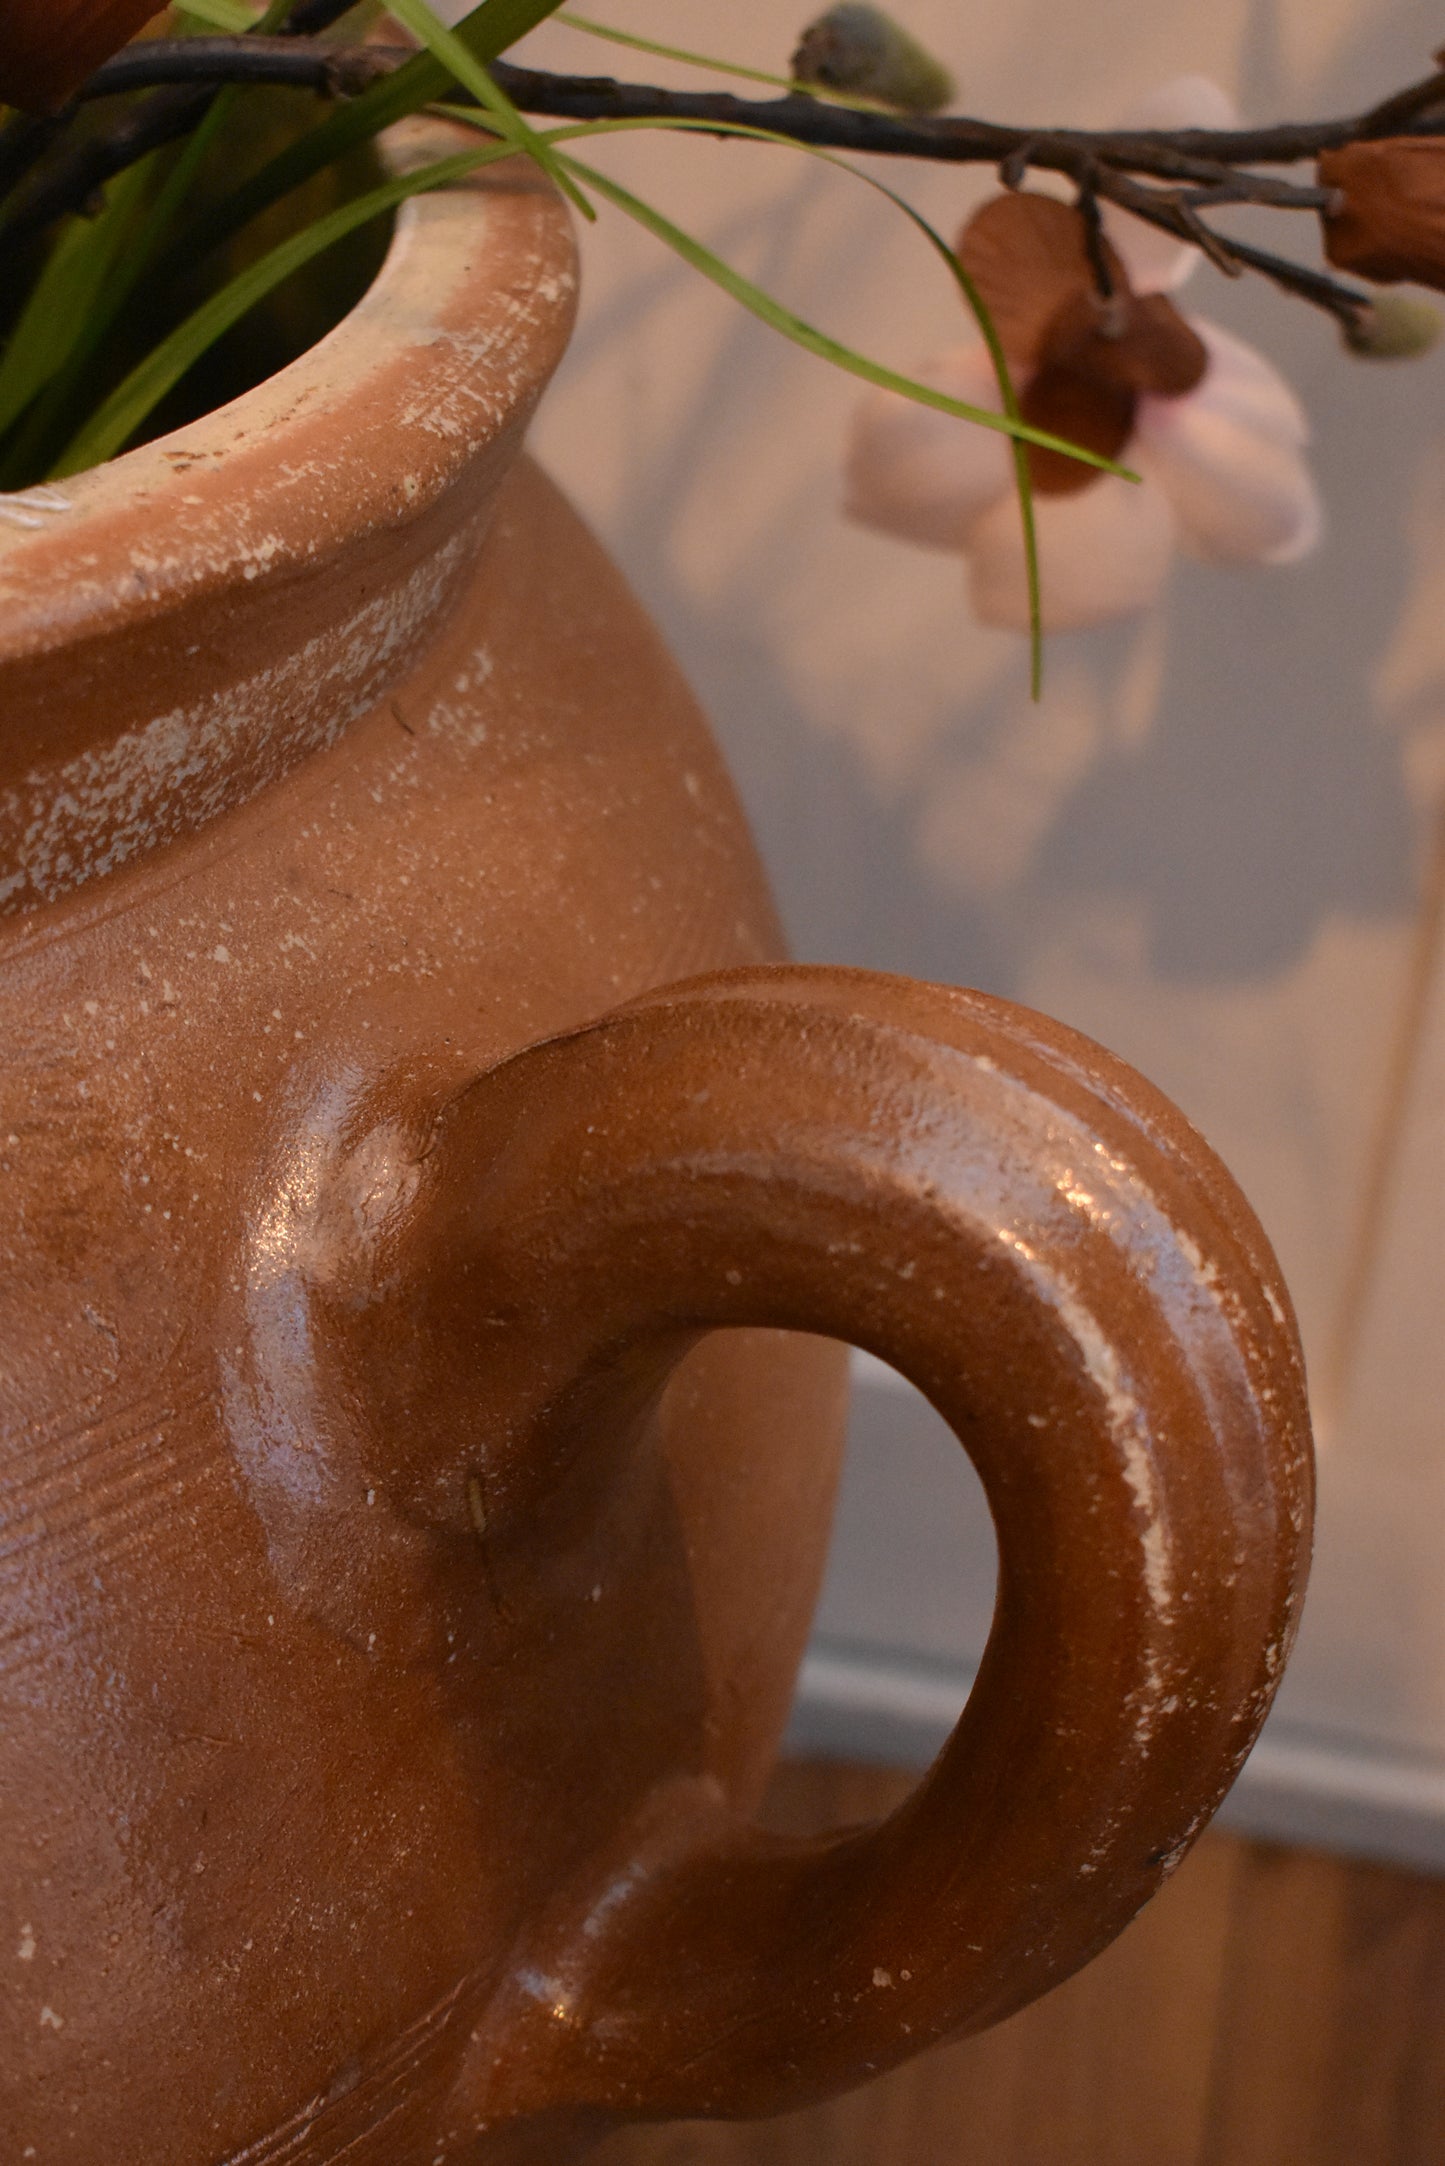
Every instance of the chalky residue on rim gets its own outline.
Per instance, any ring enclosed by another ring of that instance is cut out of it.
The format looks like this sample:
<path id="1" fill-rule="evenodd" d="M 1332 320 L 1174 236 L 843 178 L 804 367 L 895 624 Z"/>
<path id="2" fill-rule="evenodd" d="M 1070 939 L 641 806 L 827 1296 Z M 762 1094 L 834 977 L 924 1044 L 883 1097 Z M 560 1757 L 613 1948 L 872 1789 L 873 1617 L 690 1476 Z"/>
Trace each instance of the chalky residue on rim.
<path id="1" fill-rule="evenodd" d="M 415 662 L 429 633 L 457 596 L 489 519 L 492 500 L 570 333 L 576 290 L 575 253 L 565 210 L 528 167 L 508 166 L 407 203 L 379 279 L 343 323 L 283 372 L 198 422 L 66 483 L 68 508 L 36 528 L 0 526 L 0 914 L 35 908 L 235 809 L 374 708 Z M 391 160 L 409 165 L 455 148 L 456 130 L 427 120 L 394 131 Z"/>

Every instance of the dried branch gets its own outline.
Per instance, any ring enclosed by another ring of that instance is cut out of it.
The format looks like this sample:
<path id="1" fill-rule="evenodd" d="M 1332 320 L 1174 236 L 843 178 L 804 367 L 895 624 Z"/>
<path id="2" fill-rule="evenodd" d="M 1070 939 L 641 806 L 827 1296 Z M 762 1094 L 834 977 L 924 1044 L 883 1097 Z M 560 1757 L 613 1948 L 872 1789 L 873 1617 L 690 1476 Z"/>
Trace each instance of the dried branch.
<path id="1" fill-rule="evenodd" d="M 1445 69 L 1355 118 L 1235 130 L 1091 131 L 1006 125 L 966 116 L 910 116 L 838 105 L 800 93 L 759 100 L 718 91 L 674 91 L 597 76 L 559 75 L 500 61 L 493 77 L 522 110 L 565 120 L 640 119 L 685 121 L 693 128 L 759 127 L 798 142 L 852 153 L 996 167 L 1007 185 L 1020 186 L 1029 167 L 1067 175 L 1088 199 L 1105 198 L 1201 249 L 1230 276 L 1249 268 L 1350 323 L 1367 303 L 1367 296 L 1324 275 L 1220 234 L 1201 217 L 1201 210 L 1231 203 L 1316 212 L 1329 207 L 1330 191 L 1249 168 L 1297 163 L 1351 142 L 1394 132 L 1445 133 Z M 52 120 L 16 122 L 0 138 L 0 196 L 12 194 L 2 235 L 12 241 L 87 203 L 98 186 L 148 151 L 187 132 L 224 82 L 283 84 L 335 98 L 355 94 L 411 57 L 411 48 L 330 44 L 311 34 L 346 11 L 339 0 L 303 0 L 279 34 L 142 41 L 114 56 L 86 83 L 77 104 L 153 87 L 157 94 L 77 142 L 65 140 L 66 113 Z"/>
<path id="2" fill-rule="evenodd" d="M 68 126 L 73 113 L 68 110 L 55 114 L 18 116 L 0 134 L 0 198 L 10 192 L 50 149 Z"/>
<path id="3" fill-rule="evenodd" d="M 1219 232 L 1205 223 L 1193 206 L 1170 191 L 1142 185 L 1127 175 L 1101 169 L 1096 176 L 1097 192 L 1139 218 L 1200 249 L 1226 275 L 1237 277 L 1246 269 L 1258 272 L 1286 291 L 1321 308 L 1349 327 L 1357 324 L 1362 311 L 1373 305 L 1368 292 Z"/>
<path id="4" fill-rule="evenodd" d="M 30 165 L 30 180 L 12 193 L 12 207 L 0 228 L 0 240 L 10 245 L 45 227 L 66 214 L 87 208 L 103 185 L 155 149 L 190 134 L 207 112 L 218 87 L 214 81 L 195 87 L 184 85 L 163 89 L 117 118 L 108 129 L 73 141 L 62 135 L 48 164 L 44 156 Z M 9 135 L 0 139 L 0 161 Z"/>
<path id="5" fill-rule="evenodd" d="M 1445 69 L 1440 69 L 1421 82 L 1391 96 L 1362 116 L 1355 130 L 1356 139 L 1374 139 L 1395 134 L 1422 132 L 1422 127 L 1433 118 L 1438 122 L 1445 109 Z"/>
<path id="6" fill-rule="evenodd" d="M 598 76 L 560 75 L 498 61 L 493 76 L 522 110 L 564 119 L 651 118 L 763 126 L 800 142 L 868 154 L 996 165 L 1024 153 L 1028 165 L 1074 174 L 1082 157 L 1128 172 L 1239 190 L 1235 199 L 1281 207 L 1318 208 L 1316 192 L 1237 169 L 1244 166 L 1296 164 L 1361 137 L 1390 133 L 1396 118 L 1409 121 L 1411 132 L 1445 132 L 1445 84 L 1442 74 L 1359 117 L 1239 130 L 1091 131 L 998 124 L 967 116 L 907 116 L 843 106 L 801 94 L 758 100 L 720 91 L 675 91 Z M 87 100 L 163 83 L 234 80 L 284 83 L 345 96 L 411 57 L 411 48 L 329 46 L 283 32 L 268 38 L 253 35 L 146 41 L 127 48 L 100 67 L 81 93 Z"/>
<path id="7" fill-rule="evenodd" d="M 98 69 L 77 95 L 83 102 L 165 84 L 267 84 L 311 90 L 327 96 L 354 96 L 412 55 L 409 48 L 335 45 L 297 34 L 276 33 L 143 41 L 126 46 Z"/>
<path id="8" fill-rule="evenodd" d="M 1085 242 L 1096 290 L 1100 300 L 1107 305 L 1116 299 L 1114 269 L 1104 231 L 1099 204 L 1096 170 L 1092 167 L 1078 176 L 1077 207 L 1083 223 Z"/>
<path id="9" fill-rule="evenodd" d="M 498 61 L 492 71 L 514 102 L 528 111 L 563 117 L 668 117 L 764 125 L 795 140 L 859 152 L 939 161 L 997 163 L 1025 151 L 1028 163 L 1072 174 L 1080 157 L 1162 179 L 1213 183 L 1227 178 L 1249 192 L 1241 200 L 1306 206 L 1292 185 L 1235 170 L 1244 165 L 1301 163 L 1369 132 L 1377 134 L 1380 108 L 1365 117 L 1241 130 L 1091 131 L 997 124 L 966 116 L 902 116 L 847 107 L 800 95 L 753 101 L 723 92 L 675 92 L 598 77 L 559 76 Z M 1445 132 L 1445 117 L 1422 113 L 1411 122 L 1411 132 Z"/>

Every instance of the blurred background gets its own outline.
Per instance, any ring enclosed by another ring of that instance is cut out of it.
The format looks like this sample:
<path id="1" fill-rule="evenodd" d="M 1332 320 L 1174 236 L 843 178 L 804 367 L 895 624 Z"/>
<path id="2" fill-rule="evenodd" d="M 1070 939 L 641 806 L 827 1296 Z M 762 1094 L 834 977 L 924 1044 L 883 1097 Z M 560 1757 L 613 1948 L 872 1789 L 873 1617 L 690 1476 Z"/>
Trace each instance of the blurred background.
<path id="1" fill-rule="evenodd" d="M 1445 1860 L 1445 1004 L 1440 934 L 1445 770 L 1445 355 L 1394 366 L 1351 361 L 1327 320 L 1254 279 L 1232 283 L 1202 263 L 1184 299 L 1270 354 L 1309 407 L 1329 528 L 1320 552 L 1292 569 L 1246 573 L 1179 563 L 1163 608 L 1132 624 L 1050 639 L 1043 702 L 1030 704 L 1024 643 L 969 621 L 960 563 L 848 527 L 839 516 L 841 441 L 861 386 L 793 350 L 615 213 L 585 235 L 582 324 L 533 441 L 630 575 L 700 692 L 749 808 L 797 954 L 975 985 L 1048 1010 L 1124 1054 L 1178 1100 L 1240 1178 L 1278 1249 L 1303 1322 L 1322 1454 L 1320 1545 L 1303 1638 L 1277 1709 L 1231 1809 L 1252 1827 L 1441 1868 Z M 993 1543 L 970 1470 L 928 1409 L 880 1364 L 859 1360 L 855 1423 L 832 1568 L 795 1717 L 795 1745 L 914 1763 L 930 1757 L 964 1698 L 990 1615 Z M 909 0 L 896 11 L 958 73 L 961 107 L 993 117 L 1106 125 L 1167 77 L 1199 70 L 1231 90 L 1247 119 L 1303 118 L 1358 109 L 1427 70 L 1445 20 L 1426 0 L 1010 1 Z M 924 243 L 874 194 L 797 153 L 654 136 L 606 145 L 597 160 L 813 322 L 903 369 L 962 336 L 960 305 Z M 593 0 L 614 26 L 781 71 L 803 20 L 769 0 Z M 522 48 L 539 63 L 681 83 L 695 76 L 552 25 Z M 990 173 L 895 167 L 888 174 L 949 234 L 994 180 Z M 1313 220 L 1274 221 L 1268 245 L 1313 255 Z"/>

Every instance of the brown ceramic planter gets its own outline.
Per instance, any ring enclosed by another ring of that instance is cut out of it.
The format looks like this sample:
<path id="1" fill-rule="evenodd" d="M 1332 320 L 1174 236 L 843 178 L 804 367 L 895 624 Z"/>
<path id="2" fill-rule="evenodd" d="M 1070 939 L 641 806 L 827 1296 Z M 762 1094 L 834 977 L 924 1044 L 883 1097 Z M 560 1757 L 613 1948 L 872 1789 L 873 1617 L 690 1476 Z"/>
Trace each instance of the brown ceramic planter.
<path id="1" fill-rule="evenodd" d="M 617 2117 L 767 2112 L 849 2084 L 940 2036 L 995 2020 L 1089 1959 L 1147 1898 L 1224 1792 L 1263 1718 L 1293 1625 L 1309 1530 L 1308 1441 L 1295 1340 L 1273 1260 L 1230 1180 L 1170 1106 L 1101 1050 L 1025 1011 L 937 986 L 777 965 L 778 931 L 729 786 L 677 674 L 597 548 L 518 451 L 526 420 L 569 331 L 574 267 L 564 215 L 526 177 L 500 176 L 412 206 L 379 286 L 323 347 L 230 409 L 66 486 L 72 508 L 0 537 L 0 1304 L 0 2159 L 52 2166 L 394 2166 L 570 2158 Z M 783 1719 L 818 1574 L 837 1451 L 838 1349 L 790 1332 L 853 1338 L 905 1369 L 949 1416 L 989 1487 L 1003 1554 L 998 1622 L 968 1714 L 931 1777 L 888 1825 L 800 1850 L 747 1829 Z"/>

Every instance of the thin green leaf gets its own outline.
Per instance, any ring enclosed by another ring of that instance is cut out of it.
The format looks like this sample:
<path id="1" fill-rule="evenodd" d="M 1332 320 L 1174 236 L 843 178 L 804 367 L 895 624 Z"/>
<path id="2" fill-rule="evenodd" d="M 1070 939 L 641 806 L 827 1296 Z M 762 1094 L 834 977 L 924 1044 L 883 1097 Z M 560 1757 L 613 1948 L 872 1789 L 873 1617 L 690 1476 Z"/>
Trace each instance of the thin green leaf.
<path id="1" fill-rule="evenodd" d="M 963 294 L 985 340 L 995 372 L 1009 433 L 1022 523 L 1029 620 L 1031 696 L 1041 698 L 1043 667 L 1042 600 L 1033 487 L 1025 445 L 1038 442 L 1133 482 L 1140 478 L 1134 472 L 1060 439 L 1052 439 L 1022 423 L 1017 397 L 1002 344 L 979 290 L 946 241 L 910 202 L 887 184 L 832 151 L 751 124 L 714 122 L 664 116 L 638 116 L 595 121 L 549 132 L 548 143 L 594 135 L 655 130 L 744 136 L 817 157 L 882 194 L 909 218 L 943 260 Z M 938 404 L 938 395 L 911 380 L 899 378 L 895 387 L 905 394 Z M 960 413 L 997 428 L 1000 420 L 981 409 L 959 406 Z M 477 125 L 468 109 L 447 107 L 450 117 Z"/>
<path id="2" fill-rule="evenodd" d="M 94 217 L 75 216 L 63 228 L 6 343 L 0 369 L 0 431 L 7 429 L 64 362 L 72 336 L 92 315 L 133 224 L 134 214 L 153 178 L 154 153 L 119 176 L 111 186 L 103 209 Z"/>
<path id="3" fill-rule="evenodd" d="M 59 479 L 110 458 L 124 445 L 156 405 L 212 343 L 274 287 L 354 229 L 416 194 L 437 188 L 513 153 L 509 143 L 494 143 L 476 150 L 459 153 L 394 179 L 343 206 L 282 243 L 251 264 L 203 304 L 137 365 L 73 439 L 46 478 Z"/>
<path id="4" fill-rule="evenodd" d="M 875 113 L 886 109 L 876 101 L 709 56 L 625 32 L 572 12 L 559 10 L 554 18 L 560 23 L 589 35 L 666 60 L 770 87 L 788 94 L 813 97 L 823 102 Z"/>
<path id="5" fill-rule="evenodd" d="M 259 12 L 253 7 L 243 4 L 243 0 L 184 0 L 184 4 L 178 11 L 182 16 L 189 17 L 206 27 L 230 34 L 244 33 L 256 27 Z"/>
<path id="6" fill-rule="evenodd" d="M 748 310 L 795 343 L 854 376 L 938 410 L 966 419 L 1023 442 L 1056 451 L 1099 471 L 1137 482 L 1139 475 L 1107 458 L 1009 415 L 961 401 L 868 359 L 805 321 L 732 268 L 655 209 L 595 169 L 570 156 L 566 161 L 574 175 L 635 219 Z M 638 123 L 605 121 L 570 130 L 549 131 L 546 139 L 550 144 L 587 134 L 622 131 Z M 771 140 L 766 131 L 745 128 L 735 131 Z M 717 122 L 698 124 L 702 132 L 717 132 Z M 792 149 L 791 139 L 775 138 Z"/>
<path id="7" fill-rule="evenodd" d="M 0 366 L 0 430 L 8 428 L 54 371 L 72 310 L 99 281 L 101 251 L 95 247 L 91 222 L 77 215 L 67 221 L 51 247 L 48 258 L 8 339 Z"/>
<path id="8" fill-rule="evenodd" d="M 774 131 L 756 131 L 781 146 L 802 150 L 839 169 L 883 195 L 907 217 L 943 261 L 975 319 L 989 353 L 1005 414 L 1016 422 L 1022 417 L 1003 344 L 977 285 L 946 240 L 907 199 L 881 179 L 822 146 L 801 144 Z M 1037 702 L 1042 696 L 1043 666 L 1042 599 L 1033 486 L 1025 442 L 1014 435 L 1011 450 L 1022 525 L 1029 618 L 1031 697 Z"/>
<path id="9" fill-rule="evenodd" d="M 431 52 L 421 52 L 353 99 L 332 109 L 324 119 L 249 177 L 228 200 L 207 209 L 206 217 L 183 232 L 166 262 L 207 252 L 225 241 L 291 190 L 397 121 L 445 96 L 452 74 Z M 553 12 L 561 0 L 485 0 L 453 28 L 456 37 L 475 60 L 485 66 Z"/>
<path id="10" fill-rule="evenodd" d="M 519 150 L 525 151 L 548 174 L 589 221 L 596 217 L 591 205 L 566 172 L 564 164 L 549 152 L 543 141 L 457 35 L 438 19 L 427 0 L 389 0 L 390 13 L 412 32 L 461 85 L 472 92 L 482 110 L 491 115 L 499 133 L 511 139 Z"/>
<path id="11" fill-rule="evenodd" d="M 56 451 L 58 432 L 66 427 L 72 401 L 88 366 L 192 194 L 196 179 L 241 93 L 235 84 L 220 87 L 204 117 L 184 142 L 136 230 L 127 237 L 123 252 L 111 249 L 104 277 L 83 307 L 72 303 L 55 312 L 57 328 L 69 339 L 45 372 L 45 387 L 8 452 L 6 479 L 15 479 L 47 468 Z M 278 27 L 290 13 L 295 0 L 272 0 L 261 15 L 247 10 L 242 28 L 264 33 Z M 235 12 L 234 0 L 206 0 L 207 6 Z M 7 422 L 9 415 L 0 399 L 0 413 Z"/>
<path id="12" fill-rule="evenodd" d="M 775 132 L 738 125 L 728 127 L 726 133 L 746 133 L 785 147 L 803 150 L 840 169 L 884 195 L 914 224 L 945 264 L 964 297 L 988 349 L 1006 419 L 1019 425 L 1021 413 L 1003 345 L 978 287 L 947 242 L 910 202 L 886 183 L 823 147 L 798 143 Z M 1030 691 L 1035 702 L 1042 696 L 1043 670 L 1042 595 L 1033 486 L 1024 436 L 1017 430 L 1012 433 L 1011 451 L 1022 529 L 1029 617 Z M 627 127 L 627 122 L 603 122 L 609 133 Z M 1130 480 L 1139 478 L 1126 468 L 1110 468 Z M 684 129 L 700 124 L 683 122 Z M 1089 455 L 1087 463 L 1100 463 Z"/>
<path id="13" fill-rule="evenodd" d="M 187 141 L 122 256 L 113 260 L 103 286 L 95 293 L 88 308 L 68 316 L 69 348 L 53 368 L 10 449 L 5 465 L 10 480 L 45 471 L 55 453 L 86 372 L 189 195 L 197 173 L 238 91 L 229 85 L 219 92 L 205 117 Z"/>
<path id="14" fill-rule="evenodd" d="M 224 129 L 224 125 L 240 93 L 239 85 L 222 85 L 203 118 L 186 141 L 150 211 L 131 258 L 124 268 L 124 280 L 114 299 L 111 318 L 138 281 L 150 257 L 155 253 L 189 194 L 211 148 Z M 272 0 L 260 15 L 248 10 L 246 27 L 262 35 L 281 27 L 291 12 L 296 0 Z M 237 0 L 206 0 L 208 6 L 238 13 Z"/>

